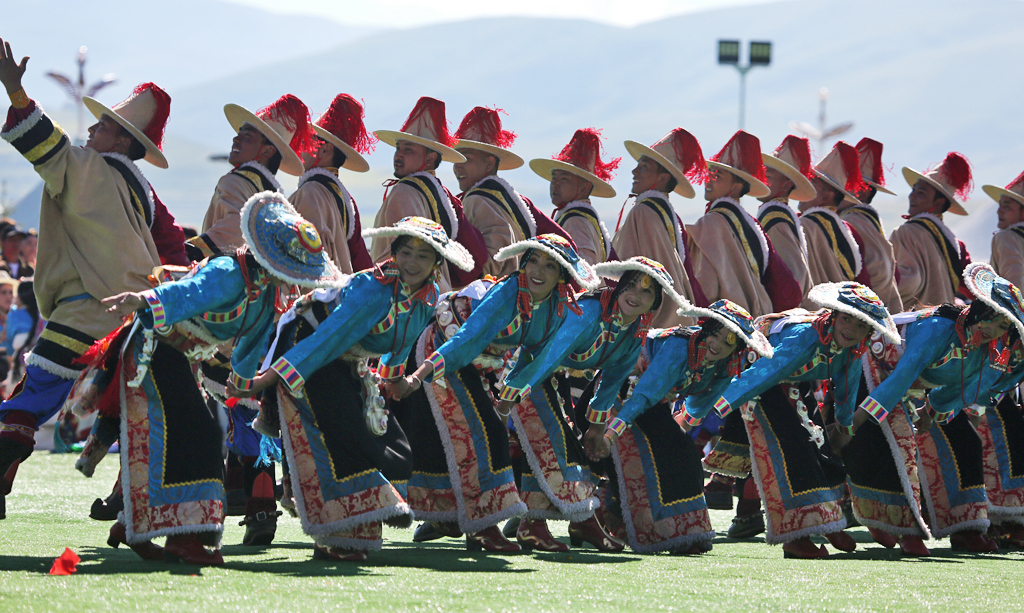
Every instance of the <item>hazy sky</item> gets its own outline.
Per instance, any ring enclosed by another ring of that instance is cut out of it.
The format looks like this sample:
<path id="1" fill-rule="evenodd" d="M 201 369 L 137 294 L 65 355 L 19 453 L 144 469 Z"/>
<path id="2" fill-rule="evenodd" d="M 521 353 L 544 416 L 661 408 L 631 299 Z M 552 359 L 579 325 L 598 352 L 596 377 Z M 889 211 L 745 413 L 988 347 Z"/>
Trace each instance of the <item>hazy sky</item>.
<path id="1" fill-rule="evenodd" d="M 428 24 L 477 18 L 515 15 L 526 16 L 570 18 L 581 18 L 623 26 L 630 26 L 688 12 L 712 8 L 765 3 L 780 0 L 628 0 L 520 0 L 495 2 L 484 0 L 436 0 L 430 3 L 419 0 L 290 0 L 227 0 L 235 3 L 259 7 L 266 11 L 323 16 L 346 24 L 394 27 L 410 27 Z"/>

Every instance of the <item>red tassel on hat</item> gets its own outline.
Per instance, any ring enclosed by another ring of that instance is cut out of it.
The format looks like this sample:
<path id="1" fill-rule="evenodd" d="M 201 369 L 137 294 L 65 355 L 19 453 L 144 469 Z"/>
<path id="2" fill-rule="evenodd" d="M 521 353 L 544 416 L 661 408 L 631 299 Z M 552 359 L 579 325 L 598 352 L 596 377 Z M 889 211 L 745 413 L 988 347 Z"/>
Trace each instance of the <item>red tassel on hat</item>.
<path id="1" fill-rule="evenodd" d="M 571 141 L 562 150 L 558 155 L 552 158 L 591 172 L 603 181 L 610 181 L 613 176 L 612 171 L 618 168 L 621 161 L 621 157 L 613 159 L 606 163 L 601 161 L 601 154 L 603 149 L 601 143 L 601 131 L 594 128 L 576 130 Z"/>
<path id="2" fill-rule="evenodd" d="M 691 183 L 704 184 L 708 177 L 707 164 L 698 141 L 691 133 L 681 128 L 672 129 L 672 145 L 677 159 L 682 165 L 683 173 Z"/>
<path id="3" fill-rule="evenodd" d="M 350 95 L 343 93 L 336 96 L 329 107 L 315 122 L 317 126 L 326 130 L 340 139 L 361 154 L 367 154 L 375 149 L 376 138 L 367 132 L 364 125 L 364 110 L 362 104 Z"/>
<path id="4" fill-rule="evenodd" d="M 857 143 L 856 148 L 862 161 L 867 155 L 871 165 L 870 172 L 870 176 L 864 176 L 863 178 L 872 181 L 881 186 L 885 186 L 885 181 L 883 168 L 881 160 L 883 148 L 883 144 L 870 138 L 864 137 Z"/>
<path id="5" fill-rule="evenodd" d="M 784 140 L 774 152 L 775 157 L 778 157 L 780 153 L 788 149 L 788 151 L 797 165 L 797 170 L 804 176 L 810 180 L 813 180 L 815 176 L 812 165 L 810 146 L 809 139 L 792 135 L 787 135 Z"/>
<path id="6" fill-rule="evenodd" d="M 517 136 L 514 132 L 502 129 L 499 113 L 504 113 L 503 109 L 493 109 L 478 106 L 472 109 L 461 122 L 454 136 L 456 140 L 462 139 L 474 140 L 502 148 L 510 148 Z"/>
<path id="7" fill-rule="evenodd" d="M 1013 188 L 1021 184 L 1024 180 L 1024 172 L 1019 175 L 1004 188 L 1010 191 L 1013 191 Z"/>
<path id="8" fill-rule="evenodd" d="M 303 102 L 292 94 L 286 94 L 270 105 L 256 112 L 257 117 L 264 120 L 271 118 L 290 128 L 294 128 L 294 133 L 289 145 L 296 154 L 312 152 L 316 150 L 315 133 L 310 126 L 311 122 L 309 110 Z"/>
<path id="9" fill-rule="evenodd" d="M 942 168 L 941 173 L 946 178 L 947 182 L 954 191 L 956 196 L 961 199 L 966 199 L 973 189 L 973 182 L 971 168 L 969 163 L 964 155 L 957 152 L 950 152 L 946 157 L 941 164 Z"/>
<path id="10" fill-rule="evenodd" d="M 744 172 L 762 182 L 766 182 L 765 169 L 761 156 L 759 140 L 755 136 L 739 129 L 730 139 L 718 154 L 711 158 L 711 161 L 720 162 Z M 728 156 L 728 160 L 722 160 L 722 156 Z"/>
<path id="11" fill-rule="evenodd" d="M 448 147 L 453 147 L 457 140 L 450 134 L 445 114 L 445 103 L 436 99 L 424 96 L 419 99 L 400 131 L 404 132 L 424 114 L 428 114 L 436 132 L 436 141 Z"/>
<path id="12" fill-rule="evenodd" d="M 141 84 L 136 87 L 129 99 L 133 98 L 148 90 L 153 94 L 156 104 L 156 110 L 148 125 L 143 129 L 143 133 L 162 151 L 162 141 L 169 116 L 171 98 L 162 88 L 150 82 Z"/>
<path id="13" fill-rule="evenodd" d="M 857 151 L 854 147 L 843 141 L 838 141 L 834 147 L 839 153 L 846 179 L 845 190 L 852 193 L 856 193 L 867 188 L 860 171 L 859 155 Z"/>

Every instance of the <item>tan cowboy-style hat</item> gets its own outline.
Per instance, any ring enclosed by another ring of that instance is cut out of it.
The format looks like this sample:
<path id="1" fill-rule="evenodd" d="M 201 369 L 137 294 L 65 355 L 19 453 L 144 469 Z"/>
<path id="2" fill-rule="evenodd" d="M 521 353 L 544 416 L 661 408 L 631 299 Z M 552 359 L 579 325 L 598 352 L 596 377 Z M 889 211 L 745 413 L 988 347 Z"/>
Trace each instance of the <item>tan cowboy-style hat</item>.
<path id="1" fill-rule="evenodd" d="M 537 174 L 550 182 L 553 170 L 561 170 L 582 178 L 592 184 L 592 197 L 612 198 L 617 194 L 608 181 L 612 179 L 612 171 L 618 167 L 622 158 L 615 158 L 606 163 L 601 160 L 601 138 L 599 130 L 592 128 L 576 130 L 571 140 L 558 155 L 551 159 L 540 158 L 531 160 L 529 166 Z"/>
<path id="2" fill-rule="evenodd" d="M 866 137 L 857 142 L 856 149 L 859 155 L 861 173 L 863 181 L 877 191 L 892 195 L 896 194 L 885 187 L 884 171 L 881 160 L 883 145 L 877 141 Z"/>
<path id="3" fill-rule="evenodd" d="M 153 83 L 145 83 L 138 85 L 127 99 L 111 108 L 88 96 L 83 97 L 82 101 L 86 108 L 99 120 L 105 114 L 123 127 L 145 146 L 146 152 L 144 159 L 159 168 L 168 169 L 168 163 L 161 149 L 164 131 L 168 120 L 171 100 L 168 94 Z"/>
<path id="4" fill-rule="evenodd" d="M 465 117 L 453 137 L 458 140 L 454 146 L 455 150 L 468 149 L 476 149 L 495 156 L 499 159 L 498 170 L 511 170 L 523 166 L 525 160 L 508 149 L 513 143 L 516 137 L 515 133 L 502 129 L 499 110 L 478 106 L 471 110 Z"/>
<path id="5" fill-rule="evenodd" d="M 690 179 L 702 184 L 707 178 L 707 165 L 698 141 L 692 134 L 681 128 L 675 128 L 650 147 L 628 139 L 623 143 L 630 155 L 638 161 L 645 156 L 655 161 L 669 172 L 677 182 L 674 192 L 686 198 L 694 198 L 695 191 L 691 184 Z"/>
<path id="6" fill-rule="evenodd" d="M 912 188 L 919 180 L 923 180 L 936 189 L 950 202 L 949 213 L 965 216 L 969 213 L 956 198 L 965 199 L 969 196 L 972 186 L 972 176 L 969 162 L 961 153 L 951 152 L 938 165 L 922 174 L 908 167 L 904 167 L 902 171 L 905 179 Z"/>
<path id="7" fill-rule="evenodd" d="M 771 193 L 766 183 L 764 164 L 761 157 L 759 140 L 754 136 L 740 129 L 733 135 L 720 152 L 713 157 L 707 162 L 709 169 L 718 169 L 726 171 L 746 181 L 750 185 L 749 196 L 756 198 L 765 197 Z"/>
<path id="8" fill-rule="evenodd" d="M 815 166 L 814 171 L 816 175 L 835 189 L 843 193 L 846 201 L 856 204 L 861 203 L 855 194 L 866 186 L 861 175 L 859 157 L 855 148 L 843 141 L 839 141 L 834 145 L 832 150 Z"/>
<path id="9" fill-rule="evenodd" d="M 295 176 L 303 175 L 304 169 L 300 154 L 314 150 L 308 107 L 296 97 L 287 93 L 269 106 L 254 113 L 236 104 L 225 104 L 224 112 L 232 128 L 237 132 L 247 123 L 272 142 L 282 157 L 280 168 L 283 172 Z"/>
<path id="10" fill-rule="evenodd" d="M 373 150 L 376 139 L 367 133 L 363 120 L 364 114 L 362 105 L 350 95 L 342 93 L 336 96 L 327 110 L 316 120 L 312 126 L 317 135 L 341 150 L 347 158 L 341 167 L 356 172 L 367 172 L 370 167 L 362 154 L 367 153 Z"/>
<path id="11" fill-rule="evenodd" d="M 442 161 L 456 163 L 465 162 L 466 158 L 452 147 L 456 144 L 455 138 L 449 134 L 444 102 L 428 97 L 421 97 L 399 131 L 385 130 L 378 130 L 374 132 L 380 141 L 394 147 L 400 141 L 414 142 L 440 154 Z"/>
<path id="12" fill-rule="evenodd" d="M 762 154 L 762 160 L 765 166 L 773 168 L 787 177 L 795 186 L 794 190 L 789 194 L 788 199 L 801 202 L 813 200 L 816 196 L 816 191 L 810 180 L 814 176 L 811 160 L 810 146 L 808 139 L 789 134 L 772 154 Z"/>
<path id="13" fill-rule="evenodd" d="M 1007 196 L 1024 206 L 1024 171 L 1019 176 L 1004 188 L 1002 188 L 992 185 L 983 185 L 983 191 L 998 203 L 1002 196 Z"/>

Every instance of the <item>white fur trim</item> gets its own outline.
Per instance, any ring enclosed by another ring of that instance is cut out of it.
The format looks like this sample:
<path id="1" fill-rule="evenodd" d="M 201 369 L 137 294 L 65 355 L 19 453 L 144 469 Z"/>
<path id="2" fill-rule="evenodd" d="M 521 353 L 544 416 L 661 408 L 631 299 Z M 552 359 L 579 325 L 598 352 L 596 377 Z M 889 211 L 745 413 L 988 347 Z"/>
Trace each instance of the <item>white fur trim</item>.
<path id="1" fill-rule="evenodd" d="M 126 165 L 143 187 L 146 195 L 146 202 L 150 215 L 150 222 L 149 227 L 152 228 L 155 217 L 155 206 L 153 198 L 153 192 L 150 184 L 136 164 L 126 156 L 122 154 L 113 152 L 105 152 L 100 154 L 102 157 L 116 160 Z"/>
<path id="2" fill-rule="evenodd" d="M 711 542 L 716 535 L 715 531 L 703 532 L 684 535 L 647 545 L 640 545 L 636 536 L 636 530 L 629 507 L 630 503 L 629 494 L 622 468 L 621 459 L 616 443 L 611 449 L 617 477 L 621 499 L 622 518 L 625 524 L 630 548 L 639 553 L 650 553 L 687 548 L 697 542 Z"/>
<path id="3" fill-rule="evenodd" d="M 436 188 L 442 205 L 451 219 L 452 231 L 451 239 L 456 240 L 459 234 L 459 221 L 453 206 L 441 182 L 433 173 L 424 171 L 419 171 L 408 175 L 405 178 L 419 177 L 426 178 L 435 183 Z"/>
<path id="4" fill-rule="evenodd" d="M 280 183 L 276 179 L 273 173 L 270 172 L 268 168 L 254 160 L 245 163 L 236 168 L 236 170 L 240 170 L 248 168 L 252 169 L 258 172 L 266 178 L 274 187 L 275 191 L 283 193 Z"/>
<path id="5" fill-rule="evenodd" d="M 528 238 L 502 248 L 492 257 L 496 261 L 504 261 L 521 254 L 530 249 L 539 249 L 546 253 L 556 260 L 580 285 L 585 290 L 597 289 L 600 284 L 600 280 L 589 263 L 577 254 L 579 266 L 590 273 L 589 279 L 582 278 L 574 268 L 570 266 L 561 253 L 539 242 L 534 238 Z"/>
<path id="6" fill-rule="evenodd" d="M 201 386 L 207 393 L 207 395 L 212 396 L 214 400 L 223 404 L 224 400 L 228 398 L 227 391 L 225 386 L 207 377 L 203 377 Z M 260 407 L 259 402 L 253 398 L 238 399 L 237 404 L 254 411 L 259 411 Z M 279 438 L 278 435 L 273 438 Z"/>
<path id="7" fill-rule="evenodd" d="M 682 234 L 682 225 L 680 219 L 673 206 L 670 200 L 669 194 L 656 190 L 648 190 L 636 196 L 636 202 L 639 203 L 648 198 L 658 198 L 663 200 L 667 203 L 672 216 L 672 220 L 675 237 L 676 248 L 681 262 L 685 264 L 686 258 L 686 249 Z"/>
<path id="8" fill-rule="evenodd" d="M 76 380 L 81 374 L 82 370 L 76 370 L 61 366 L 31 351 L 25 358 L 26 365 L 40 368 L 51 374 L 67 380 Z"/>
<path id="9" fill-rule="evenodd" d="M 961 531 L 975 529 L 983 532 L 987 531 L 991 523 L 989 519 L 982 519 L 963 522 L 941 529 L 933 528 L 938 525 L 938 520 L 936 512 L 935 502 L 931 495 L 931 491 L 927 478 L 927 473 L 923 468 L 923 464 L 919 452 L 918 454 L 918 465 L 922 468 L 919 472 L 919 477 L 921 482 L 922 496 L 927 502 L 927 507 L 929 512 L 930 524 L 932 527 L 932 537 L 936 539 L 941 539 Z M 932 427 L 937 429 L 937 425 L 934 423 Z"/>
<path id="10" fill-rule="evenodd" d="M 594 265 L 594 272 L 599 277 L 618 280 L 626 271 L 631 270 L 646 274 L 660 284 L 664 293 L 682 310 L 689 312 L 696 308 L 684 297 L 675 290 L 670 277 L 666 279 L 659 275 L 650 275 L 650 268 L 630 258 L 629 260 L 614 260 L 604 262 Z"/>
<path id="11" fill-rule="evenodd" d="M 486 517 L 470 521 L 467 517 L 465 499 L 459 474 L 459 469 L 451 439 L 450 431 L 438 405 L 434 386 L 442 387 L 438 382 L 431 382 L 422 387 L 429 404 L 444 450 L 450 480 L 457 505 L 457 511 L 451 519 L 437 519 L 441 521 L 457 521 L 460 528 L 465 534 L 473 534 L 510 518 L 524 515 L 528 510 L 525 504 L 521 501 Z M 420 336 L 416 345 L 416 363 L 424 363 L 426 359 L 425 350 L 427 340 L 437 333 L 436 323 L 428 326 Z M 416 513 L 423 519 L 432 519 L 424 513 Z M 481 408 L 487 411 L 487 406 Z"/>
<path id="12" fill-rule="evenodd" d="M 335 173 L 323 168 L 313 168 L 306 172 L 299 178 L 298 187 L 301 188 L 313 175 L 322 175 L 331 179 L 340 189 L 342 195 L 342 199 L 346 207 L 349 222 L 346 231 L 346 240 L 350 240 L 353 237 L 356 223 L 354 221 L 356 213 L 352 197 L 339 178 Z"/>
<path id="13" fill-rule="evenodd" d="M 556 500 L 550 486 L 544 477 L 538 460 L 528 440 L 521 447 L 540 488 L 559 512 L 530 510 L 526 513 L 529 519 L 564 519 L 571 522 L 587 520 L 600 505 L 598 498 L 592 496 L 576 503 L 566 504 Z M 516 405 L 511 414 L 517 432 L 521 433 L 525 431 Z M 538 393 L 543 393 L 542 389 L 538 388 Z"/>
<path id="14" fill-rule="evenodd" d="M 905 496 L 917 523 L 920 531 L 926 539 L 933 538 L 927 523 L 924 519 L 919 505 L 915 503 L 912 487 L 906 465 L 902 460 L 902 456 L 890 426 L 886 420 L 880 424 L 890 449 L 903 489 Z M 873 392 L 874 388 L 869 382 L 869 390 Z M 864 358 L 867 358 L 870 352 L 866 352 Z M 906 532 L 911 535 L 917 532 Z"/>
<path id="15" fill-rule="evenodd" d="M 810 215 L 819 213 L 834 218 L 844 237 L 850 245 L 854 260 L 854 277 L 860 274 L 863 264 L 860 253 L 859 244 L 854 238 L 850 230 L 836 212 L 826 207 L 812 207 L 802 213 L 802 217 L 806 217 Z"/>
<path id="16" fill-rule="evenodd" d="M 806 240 L 806 235 L 802 227 L 800 218 L 793 209 L 789 206 L 788 201 L 775 199 L 765 203 L 761 204 L 757 211 L 758 220 L 768 208 L 777 208 L 783 210 L 790 216 L 796 227 L 801 249 L 806 258 L 808 251 Z"/>
<path id="17" fill-rule="evenodd" d="M 528 238 L 537 236 L 537 228 L 536 221 L 531 211 L 522 199 L 521 195 L 506 181 L 496 175 L 491 175 L 479 181 L 470 188 L 467 193 L 488 180 L 492 180 L 500 184 L 512 198 L 513 204 L 527 221 L 529 232 Z"/>
<path id="18" fill-rule="evenodd" d="M 822 283 L 815 286 L 807 293 L 807 299 L 825 308 L 852 316 L 866 323 L 894 343 L 899 342 L 899 334 L 894 321 L 886 309 L 887 318 L 884 324 L 876 321 L 855 307 L 839 302 L 836 298 L 841 287 L 845 284 L 854 282 L 844 282 L 840 283 Z"/>
<path id="19" fill-rule="evenodd" d="M 737 200 L 730 197 L 724 197 L 716 200 L 710 205 L 709 212 L 714 210 L 715 205 L 719 202 L 727 202 L 733 204 L 745 217 L 748 225 L 755 230 L 763 254 L 762 269 L 767 270 L 770 254 L 768 247 L 767 240 L 759 223 L 756 219 L 747 212 Z"/>
<path id="20" fill-rule="evenodd" d="M 605 242 L 605 259 L 610 258 L 611 254 L 611 238 L 607 229 L 603 221 L 589 200 L 579 200 L 568 203 L 558 210 L 559 218 L 563 216 L 569 211 L 573 209 L 582 209 L 589 210 L 599 222 L 599 226 Z"/>
<path id="21" fill-rule="evenodd" d="M 314 543 L 322 547 L 343 549 L 351 551 L 360 551 L 364 552 L 375 551 L 380 551 L 382 548 L 383 539 L 366 540 L 362 539 L 354 539 L 339 537 L 323 536 L 319 536 L 314 539 Z"/>
<path id="22" fill-rule="evenodd" d="M 985 263 L 975 262 L 965 267 L 962 277 L 968 289 L 984 303 L 1013 324 L 1016 328 L 1019 335 L 1024 336 L 1024 322 L 1021 321 L 1016 314 L 993 300 L 990 295 L 984 295 L 974 282 L 973 273 L 980 268 L 990 271 L 994 276 L 998 277 L 994 270 L 989 264 Z"/>
<path id="23" fill-rule="evenodd" d="M 6 142 L 12 142 L 23 136 L 37 124 L 41 121 L 44 113 L 42 107 L 36 102 L 36 108 L 23 120 L 8 130 L 0 133 L 0 135 Z M 54 124 L 54 128 L 60 129 L 58 125 Z"/>

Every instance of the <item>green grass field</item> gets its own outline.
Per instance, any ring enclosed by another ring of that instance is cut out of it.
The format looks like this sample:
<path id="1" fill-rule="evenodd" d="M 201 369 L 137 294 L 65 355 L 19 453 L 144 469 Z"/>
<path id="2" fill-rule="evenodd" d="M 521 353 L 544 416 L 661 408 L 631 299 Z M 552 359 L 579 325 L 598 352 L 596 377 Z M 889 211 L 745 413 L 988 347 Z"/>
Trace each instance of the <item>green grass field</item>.
<path id="1" fill-rule="evenodd" d="M 906 610 L 998 612 L 1023 609 L 1024 554 L 1004 553 L 977 556 L 951 553 L 947 540 L 932 544 L 933 558 L 901 560 L 898 552 L 874 544 L 863 527 L 850 530 L 861 546 L 856 552 L 815 561 L 785 560 L 779 547 L 768 547 L 761 540 L 737 541 L 717 537 L 712 553 L 698 557 L 598 553 L 589 548 L 564 554 L 520 554 L 500 556 L 466 552 L 462 540 L 446 539 L 424 544 L 411 543 L 412 530 L 385 529 L 385 548 L 360 565 L 311 560 L 312 542 L 302 534 L 297 518 L 282 517 L 275 543 L 267 550 L 239 546 L 244 529 L 230 521 L 224 536 L 225 567 L 211 568 L 144 562 L 126 548 L 114 550 L 104 544 L 109 525 L 86 517 L 92 499 L 106 494 L 116 475 L 117 457 L 108 457 L 91 480 L 73 471 L 74 456 L 37 453 L 20 469 L 14 492 L 7 499 L 8 519 L 0 523 L 0 612 L 37 611 L 68 613 L 75 611 L 414 611 L 697 611 L 806 610 L 841 611 Z M 75 575 L 64 577 L 47 575 L 53 560 L 68 546 L 83 558 Z M 712 510 L 713 526 L 724 535 L 732 513 Z M 551 522 L 556 537 L 567 539 L 564 522 Z"/>

